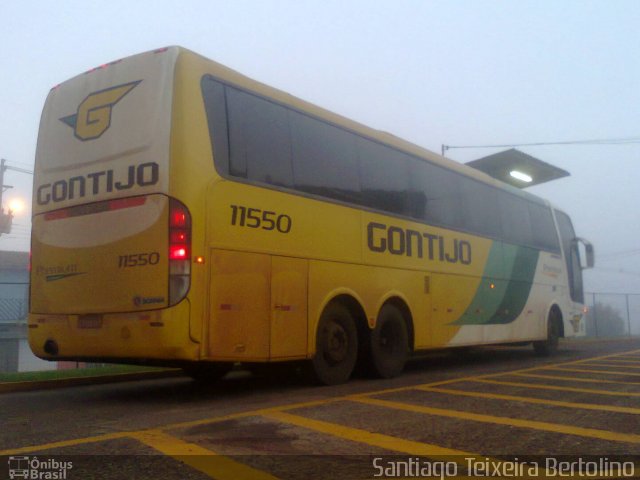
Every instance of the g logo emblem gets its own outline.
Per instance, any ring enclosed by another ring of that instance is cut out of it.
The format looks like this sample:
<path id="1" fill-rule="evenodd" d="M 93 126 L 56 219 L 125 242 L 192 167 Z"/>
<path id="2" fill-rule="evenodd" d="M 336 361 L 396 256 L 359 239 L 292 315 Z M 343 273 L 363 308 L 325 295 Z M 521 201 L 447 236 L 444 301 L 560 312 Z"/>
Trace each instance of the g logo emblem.
<path id="1" fill-rule="evenodd" d="M 132 82 L 112 87 L 104 90 L 92 93 L 83 100 L 78 107 L 77 113 L 66 117 L 60 118 L 60 120 L 74 129 L 74 135 L 79 139 L 83 141 L 99 138 L 110 126 L 112 110 L 113 106 L 141 82 L 142 80 Z"/>

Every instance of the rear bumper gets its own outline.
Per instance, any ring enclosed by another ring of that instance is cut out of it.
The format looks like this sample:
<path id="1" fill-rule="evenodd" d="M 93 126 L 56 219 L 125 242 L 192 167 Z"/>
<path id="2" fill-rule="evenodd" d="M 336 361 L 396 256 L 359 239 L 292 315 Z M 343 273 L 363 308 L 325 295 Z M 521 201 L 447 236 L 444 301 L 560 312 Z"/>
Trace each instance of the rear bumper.
<path id="1" fill-rule="evenodd" d="M 200 345 L 191 339 L 189 333 L 190 307 L 188 301 L 184 301 L 171 308 L 156 311 L 122 314 L 106 314 L 98 317 L 92 316 L 91 321 L 87 323 L 87 317 L 79 315 L 48 315 L 30 314 L 28 322 L 28 335 L 30 347 L 36 356 L 48 360 L 77 360 L 110 361 L 120 363 L 141 363 L 170 364 L 174 361 L 191 361 L 199 359 Z"/>

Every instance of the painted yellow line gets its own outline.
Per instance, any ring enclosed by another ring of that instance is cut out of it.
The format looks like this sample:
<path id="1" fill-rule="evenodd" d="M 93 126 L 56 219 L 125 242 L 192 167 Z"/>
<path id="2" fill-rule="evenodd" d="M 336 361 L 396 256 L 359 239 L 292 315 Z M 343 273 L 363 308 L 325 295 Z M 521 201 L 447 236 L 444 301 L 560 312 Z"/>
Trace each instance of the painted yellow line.
<path id="1" fill-rule="evenodd" d="M 613 358 L 604 359 L 603 361 L 604 361 L 615 364 L 628 365 L 640 365 L 640 358 L 634 360 L 615 357 L 611 357 Z"/>
<path id="2" fill-rule="evenodd" d="M 582 409 L 611 412 L 633 414 L 640 414 L 640 408 L 614 406 L 595 404 L 569 402 L 552 400 L 540 399 L 532 397 L 527 397 L 479 392 L 450 389 L 444 389 L 436 387 L 418 387 L 417 390 L 428 392 L 435 392 L 452 395 L 465 396 L 475 398 L 493 399 L 502 400 L 514 401 L 526 403 L 565 407 L 575 409 Z"/>
<path id="3" fill-rule="evenodd" d="M 505 375 L 513 375 L 528 372 L 534 372 L 539 371 L 542 369 L 553 369 L 583 363 L 581 362 L 602 360 L 617 356 L 618 354 L 609 354 L 605 355 L 583 359 L 551 365 L 539 366 L 505 372 L 501 372 L 470 377 L 466 377 L 464 380 L 468 379 L 471 380 L 478 378 L 488 378 L 497 377 Z M 444 382 L 441 384 L 450 383 L 454 383 L 456 379 Z M 640 352 L 640 350 L 635 350 L 626 353 L 636 352 Z M 464 379 L 457 379 L 461 381 Z"/>
<path id="4" fill-rule="evenodd" d="M 598 379 L 585 378 L 573 377 L 557 375 L 549 375 L 529 373 L 514 373 L 512 374 L 506 374 L 503 376 L 507 376 L 511 375 L 521 377 L 528 377 L 544 379 L 574 381 L 574 382 L 593 383 L 611 384 L 622 385 L 640 385 L 640 382 L 627 382 L 610 380 Z"/>
<path id="5" fill-rule="evenodd" d="M 595 357 L 591 357 L 577 360 L 563 363 L 565 365 L 591 361 L 607 359 L 612 358 L 618 358 L 622 355 L 627 354 L 634 354 L 638 353 L 640 356 L 640 350 L 631 350 L 633 351 L 624 352 L 620 353 L 620 352 L 612 354 L 608 354 Z"/>
<path id="6" fill-rule="evenodd" d="M 99 442 L 125 438 L 129 436 L 129 434 L 125 432 L 119 432 L 117 433 L 107 434 L 77 439 L 73 439 L 31 446 L 20 447 L 7 450 L 0 450 L 0 456 L 18 455 L 28 453 L 36 452 L 42 450 L 46 450 L 69 447 L 76 446 L 82 444 Z"/>
<path id="7" fill-rule="evenodd" d="M 282 405 L 271 409 L 248 411 L 216 417 L 212 417 L 198 420 L 175 423 L 159 426 L 159 429 L 185 428 L 215 423 L 233 419 L 239 419 L 262 414 L 266 411 L 279 412 L 292 409 L 323 405 L 334 402 L 343 400 L 347 397 L 355 397 L 351 395 L 344 397 L 337 397 L 305 402 Z M 12 448 L 13 449 L 0 450 L 0 455 L 4 456 L 35 452 L 49 449 L 70 447 L 84 444 L 125 438 L 138 432 L 123 432 L 78 438 L 56 442 Z M 530 372 L 540 371 L 540 369 L 554 369 L 566 365 L 574 364 L 584 360 L 594 360 L 614 357 L 631 356 L 637 353 L 640 360 L 640 349 L 627 352 L 605 355 L 577 361 L 560 363 L 556 366 L 536 367 L 485 375 L 457 378 L 418 385 L 423 387 L 436 386 L 441 386 L 453 383 L 468 381 L 474 381 L 507 375 L 524 375 Z M 412 386 L 384 389 L 362 393 L 361 396 L 377 395 L 414 389 L 416 385 Z M 523 384 L 519 386 L 564 390 L 568 388 L 544 386 L 529 384 Z M 613 392 L 605 392 L 594 390 L 589 393 L 616 394 Z M 632 392 L 619 395 L 636 396 Z M 635 382 L 619 382 L 621 383 L 635 385 Z M 571 379 L 577 381 L 588 381 L 584 379 Z M 610 383 L 602 380 L 603 383 Z"/>
<path id="8" fill-rule="evenodd" d="M 222 480 L 277 480 L 277 478 L 265 472 L 235 461 L 228 457 L 217 454 L 196 444 L 184 441 L 158 430 L 147 430 L 135 433 L 131 437 L 151 447 L 165 455 L 170 456 L 206 474 L 212 478 Z"/>
<path id="9" fill-rule="evenodd" d="M 569 435 L 573 435 L 609 441 L 632 443 L 640 443 L 640 435 L 623 433 L 567 425 L 497 416 L 444 409 L 421 406 L 378 399 L 357 397 L 351 400 L 355 402 L 403 411 L 479 422 L 500 425 L 545 431 Z"/>
<path id="10" fill-rule="evenodd" d="M 598 373 L 608 375 L 635 376 L 640 376 L 640 373 L 615 372 L 615 371 L 600 370 L 582 369 L 567 367 L 567 368 L 560 366 L 549 366 L 547 367 L 540 367 L 540 369 L 548 370 L 563 371 L 571 372 L 588 373 Z"/>
<path id="11" fill-rule="evenodd" d="M 166 430 L 181 429 L 224 422 L 228 420 L 233 420 L 262 415 L 266 411 L 282 411 L 287 410 L 320 406 L 335 402 L 340 401 L 341 397 L 334 397 L 319 400 L 315 400 L 281 405 L 264 409 L 260 409 L 235 413 L 217 417 L 212 417 L 196 420 L 168 424 L 157 427 L 159 429 Z"/>
<path id="12" fill-rule="evenodd" d="M 632 365 L 626 364 L 622 364 L 606 363 L 598 361 L 599 362 L 592 362 L 581 364 L 581 366 L 590 367 L 610 367 L 624 369 L 640 369 L 640 364 Z M 609 362 L 611 361 L 606 361 Z"/>
<path id="13" fill-rule="evenodd" d="M 555 365 L 534 367 L 490 374 L 481 375 L 477 376 L 461 377 L 418 385 L 419 387 L 441 386 L 449 384 L 467 381 L 473 381 L 479 378 L 486 378 L 497 377 L 505 375 L 514 375 L 527 372 L 533 372 L 545 368 L 552 368 L 571 365 L 585 361 L 593 361 L 602 359 L 606 359 L 620 355 L 619 352 L 615 354 L 610 354 L 573 361 L 560 363 Z M 375 396 L 390 393 L 400 392 L 414 389 L 417 386 L 399 387 L 374 391 L 364 392 L 360 394 L 349 395 L 346 397 Z M 625 353 L 633 353 L 638 352 L 640 355 L 640 350 L 634 350 Z M 341 398 L 337 398 L 333 400 L 341 400 Z"/>
<path id="14" fill-rule="evenodd" d="M 564 391 L 594 394 L 611 396 L 634 397 L 640 397 L 640 393 L 626 392 L 614 392 L 596 389 L 588 389 L 564 386 L 542 385 L 538 384 L 493 380 L 478 378 L 472 381 L 475 382 L 486 383 L 509 386 L 522 387 L 536 389 L 541 389 L 559 391 Z"/>
<path id="15" fill-rule="evenodd" d="M 294 425 L 344 439 L 410 455 L 424 456 L 434 458 L 449 456 L 457 456 L 471 458 L 485 458 L 478 455 L 462 451 L 405 439 L 372 432 L 365 430 L 308 418 L 284 412 L 264 412 L 263 417 Z"/>
<path id="16" fill-rule="evenodd" d="M 72 447 L 88 443 L 92 443 L 124 438 L 130 437 L 145 431 L 146 430 L 140 430 L 85 437 L 37 445 L 27 446 L 4 450 L 0 450 L 0 456 L 14 455 L 58 448 Z M 164 430 L 186 428 L 211 424 L 219 423 L 230 420 L 234 420 L 258 415 L 264 410 L 255 410 L 235 413 L 222 416 L 163 425 L 156 428 Z M 284 405 L 277 407 L 273 407 L 274 410 L 282 410 L 309 407 L 323 405 L 340 399 L 338 398 L 331 398 L 315 401 L 310 401 Z"/>

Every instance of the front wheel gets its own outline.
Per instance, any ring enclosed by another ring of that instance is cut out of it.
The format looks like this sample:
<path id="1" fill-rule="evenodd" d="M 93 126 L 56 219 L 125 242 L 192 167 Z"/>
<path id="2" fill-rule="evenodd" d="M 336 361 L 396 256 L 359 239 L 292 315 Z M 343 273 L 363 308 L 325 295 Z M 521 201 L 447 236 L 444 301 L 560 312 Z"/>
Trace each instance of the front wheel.
<path id="1" fill-rule="evenodd" d="M 400 375 L 403 370 L 409 355 L 409 345 L 407 327 L 403 315 L 395 306 L 388 304 L 383 306 L 379 313 L 375 329 L 371 332 L 370 339 L 371 365 L 372 373 L 381 378 L 392 378 Z"/>
<path id="2" fill-rule="evenodd" d="M 537 356 L 549 356 L 555 353 L 558 349 L 560 334 L 560 323 L 561 319 L 555 311 L 551 311 L 549 315 L 547 323 L 547 339 L 543 341 L 534 341 L 533 344 L 534 351 Z"/>
<path id="3" fill-rule="evenodd" d="M 357 359 L 358 345 L 357 331 L 354 319 L 350 311 L 345 306 L 338 303 L 334 303 L 327 306 L 321 316 L 317 330 L 316 343 L 316 352 L 312 360 L 313 371 L 317 380 L 321 383 L 327 385 L 333 385 L 346 382 L 352 374 Z"/>

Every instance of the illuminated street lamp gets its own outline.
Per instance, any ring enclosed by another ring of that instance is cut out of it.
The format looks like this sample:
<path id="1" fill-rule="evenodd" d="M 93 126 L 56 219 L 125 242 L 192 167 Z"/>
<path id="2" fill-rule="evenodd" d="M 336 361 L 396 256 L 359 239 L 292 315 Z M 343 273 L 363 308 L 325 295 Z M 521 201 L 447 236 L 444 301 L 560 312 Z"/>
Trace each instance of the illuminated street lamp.
<path id="1" fill-rule="evenodd" d="M 9 214 L 19 214 L 24 210 L 26 206 L 24 201 L 19 198 L 15 198 L 9 201 Z"/>
<path id="2" fill-rule="evenodd" d="M 526 183 L 531 183 L 533 179 L 531 176 L 523 172 L 517 170 L 513 170 L 509 172 L 511 177 Z"/>
<path id="3" fill-rule="evenodd" d="M 554 166 L 514 148 L 497 153 L 467 163 L 467 165 L 483 172 L 498 180 L 505 182 L 517 188 L 524 188 L 565 177 L 569 176 L 569 172 Z"/>
<path id="4" fill-rule="evenodd" d="M 34 173 L 32 171 L 16 167 L 6 166 L 6 159 L 0 159 L 0 235 L 5 234 L 9 234 L 11 231 L 13 216 L 14 211 L 17 212 L 21 211 L 24 207 L 24 202 L 18 199 L 14 199 L 11 203 L 6 213 L 2 200 L 2 197 L 5 190 L 14 187 L 4 184 L 4 174 L 6 170 L 12 170 L 23 173 L 32 174 Z"/>

